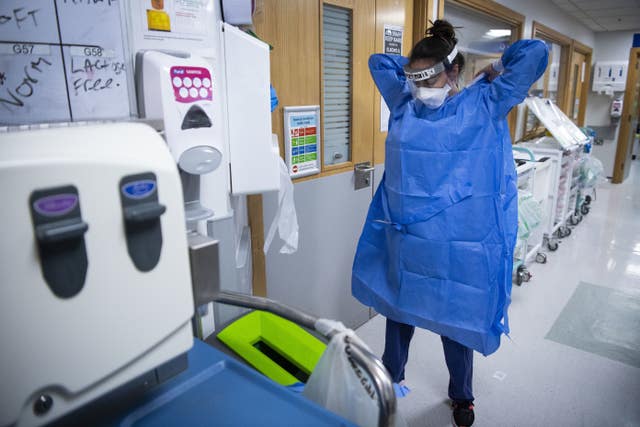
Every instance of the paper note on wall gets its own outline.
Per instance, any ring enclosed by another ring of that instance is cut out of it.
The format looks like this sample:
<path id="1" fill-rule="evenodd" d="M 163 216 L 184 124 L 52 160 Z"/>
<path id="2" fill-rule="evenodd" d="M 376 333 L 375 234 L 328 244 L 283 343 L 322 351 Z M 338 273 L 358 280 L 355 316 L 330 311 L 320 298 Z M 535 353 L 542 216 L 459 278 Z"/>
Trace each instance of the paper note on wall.
<path id="1" fill-rule="evenodd" d="M 138 6 L 144 12 L 140 15 L 145 21 L 142 26 L 145 39 L 154 40 L 179 40 L 202 41 L 207 32 L 206 26 L 210 19 L 211 10 L 209 0 L 148 0 L 144 1 L 138 0 Z"/>
<path id="2" fill-rule="evenodd" d="M 388 54 L 401 55 L 402 53 L 403 26 L 389 25 L 385 24 L 384 26 L 383 49 L 383 53 Z M 383 98 L 381 96 L 380 107 L 380 131 L 384 132 L 388 131 L 388 125 L 390 112 Z"/>
<path id="3" fill-rule="evenodd" d="M 390 111 L 386 103 L 382 97 L 381 96 L 380 115 L 380 132 L 384 132 L 388 131 L 388 124 L 390 115 Z"/>

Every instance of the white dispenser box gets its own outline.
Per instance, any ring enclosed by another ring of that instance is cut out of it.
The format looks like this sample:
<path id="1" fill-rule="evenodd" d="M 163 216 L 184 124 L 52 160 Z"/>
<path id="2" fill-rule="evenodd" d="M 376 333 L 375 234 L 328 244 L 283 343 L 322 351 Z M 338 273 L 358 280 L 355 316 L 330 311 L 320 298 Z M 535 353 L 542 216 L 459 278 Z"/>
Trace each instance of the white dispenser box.
<path id="1" fill-rule="evenodd" d="M 181 182 L 175 163 L 163 139 L 151 128 L 143 124 L 122 123 L 106 125 L 74 126 L 0 134 L 0 191 L 7 206 L 0 227 L 0 270 L 2 278 L 0 289 L 0 340 L 3 349 L 0 367 L 0 425 L 39 425 L 46 424 L 189 350 L 193 342 L 191 325 L 193 303 Z M 49 396 L 52 404 L 48 411 L 38 416 L 33 412 L 39 396 Z"/>

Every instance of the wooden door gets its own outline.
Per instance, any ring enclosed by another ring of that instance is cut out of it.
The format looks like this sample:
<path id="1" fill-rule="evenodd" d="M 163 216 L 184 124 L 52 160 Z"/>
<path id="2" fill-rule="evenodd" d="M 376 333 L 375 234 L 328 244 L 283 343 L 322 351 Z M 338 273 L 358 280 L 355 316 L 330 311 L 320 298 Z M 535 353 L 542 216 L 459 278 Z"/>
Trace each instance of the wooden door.
<path id="1" fill-rule="evenodd" d="M 571 58 L 569 78 L 569 94 L 566 107 L 567 114 L 574 122 L 580 126 L 584 120 L 584 114 L 586 111 L 586 98 L 583 93 L 586 80 L 587 72 L 587 67 L 591 66 L 587 62 L 587 58 L 585 54 L 574 51 Z"/>
<path id="2" fill-rule="evenodd" d="M 638 123 L 638 117 L 640 113 L 639 99 L 640 97 L 640 48 L 632 48 L 630 54 L 625 93 L 623 103 L 623 109 L 616 153 L 616 159 L 614 169 L 613 183 L 621 183 L 627 178 L 630 170 L 632 156 L 634 136 Z"/>

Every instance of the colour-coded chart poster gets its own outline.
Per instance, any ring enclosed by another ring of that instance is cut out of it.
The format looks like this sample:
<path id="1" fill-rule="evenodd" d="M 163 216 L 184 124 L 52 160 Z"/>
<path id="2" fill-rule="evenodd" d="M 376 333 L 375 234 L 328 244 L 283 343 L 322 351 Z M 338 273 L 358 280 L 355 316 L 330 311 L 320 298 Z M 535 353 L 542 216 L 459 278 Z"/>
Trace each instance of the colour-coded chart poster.
<path id="1" fill-rule="evenodd" d="M 285 131 L 286 163 L 289 169 L 290 176 L 294 178 L 320 173 L 320 110 L 319 106 L 304 106 L 302 107 L 285 107 L 284 111 Z"/>

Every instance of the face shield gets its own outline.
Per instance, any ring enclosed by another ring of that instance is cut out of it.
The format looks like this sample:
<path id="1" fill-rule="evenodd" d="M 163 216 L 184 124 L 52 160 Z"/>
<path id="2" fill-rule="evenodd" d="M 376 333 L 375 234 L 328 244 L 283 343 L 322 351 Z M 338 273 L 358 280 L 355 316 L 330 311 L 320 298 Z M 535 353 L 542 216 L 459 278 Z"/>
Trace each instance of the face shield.
<path id="1" fill-rule="evenodd" d="M 451 88 L 448 83 L 443 87 L 432 87 L 439 79 L 441 73 L 451 69 L 451 63 L 458 53 L 455 46 L 448 56 L 442 61 L 430 67 L 422 69 L 412 69 L 407 64 L 404 68 L 404 72 L 410 86 L 414 98 L 424 103 L 428 108 L 437 108 L 443 104 Z"/>
<path id="2" fill-rule="evenodd" d="M 458 53 L 457 48 L 454 46 L 452 50 L 444 60 L 430 67 L 422 69 L 414 69 L 409 67 L 409 65 L 404 66 L 404 72 L 408 81 L 418 86 L 431 87 L 441 73 L 451 69 L 453 60 L 454 60 Z"/>

